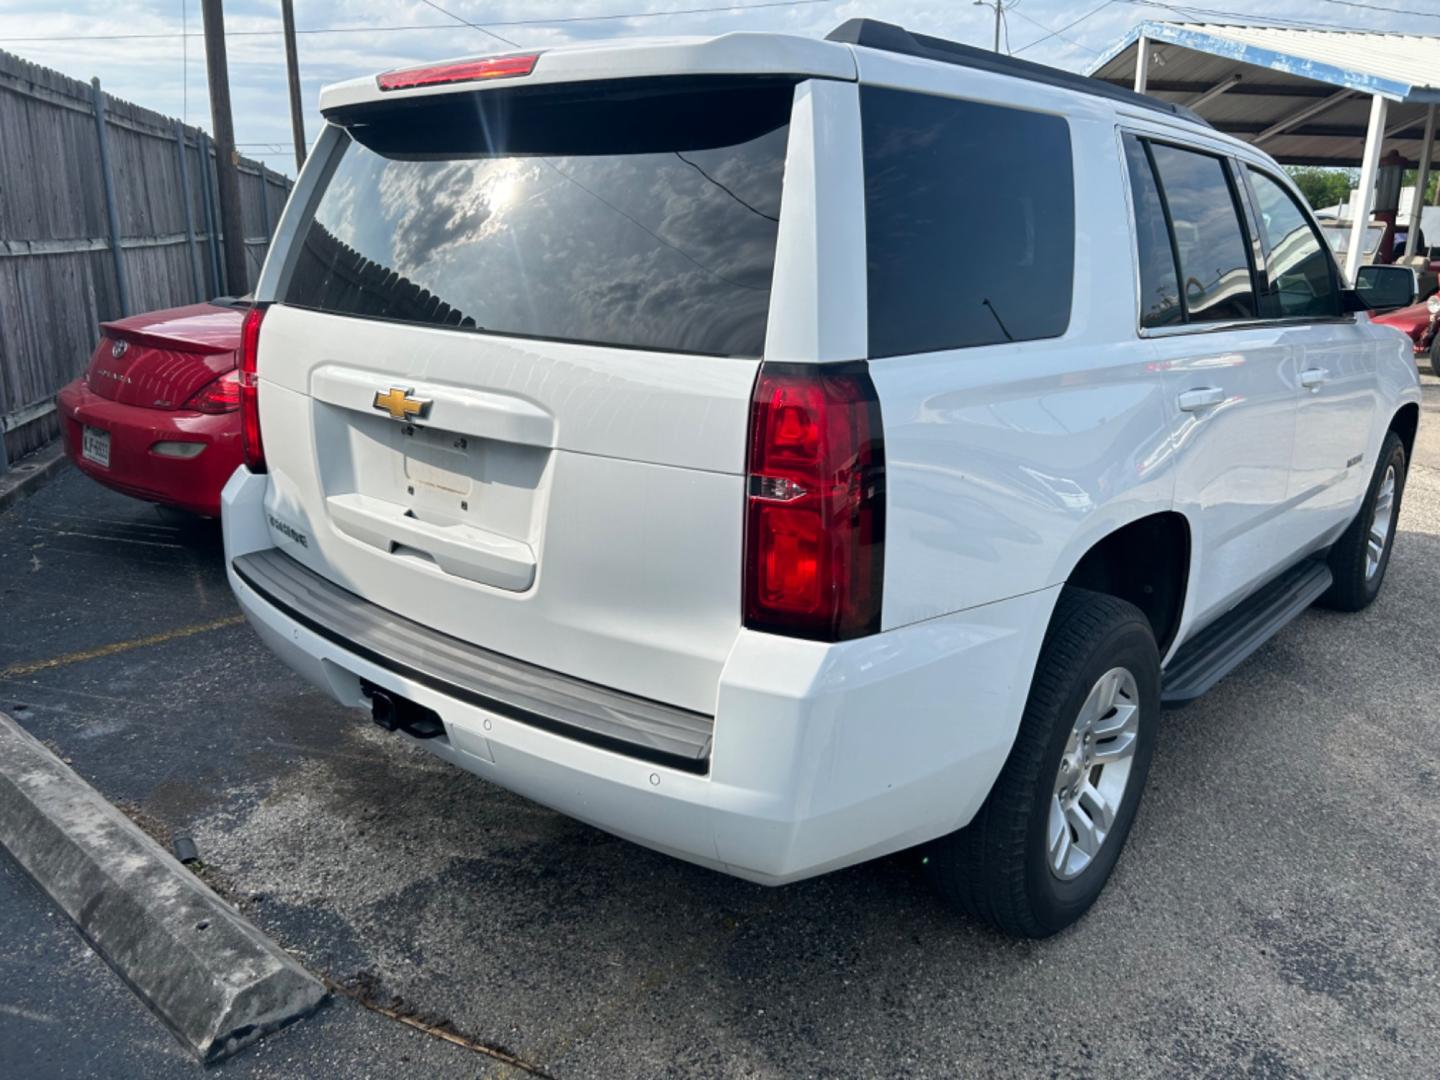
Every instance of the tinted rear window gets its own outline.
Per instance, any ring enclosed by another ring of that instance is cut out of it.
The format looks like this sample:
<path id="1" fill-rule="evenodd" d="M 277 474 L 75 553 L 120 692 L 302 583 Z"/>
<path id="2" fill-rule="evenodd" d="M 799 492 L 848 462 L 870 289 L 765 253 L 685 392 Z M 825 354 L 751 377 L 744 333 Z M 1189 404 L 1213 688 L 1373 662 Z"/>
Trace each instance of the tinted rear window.
<path id="1" fill-rule="evenodd" d="M 1069 323 L 1072 296 L 1075 228 L 1072 162 L 1068 125 L 1059 116 L 877 87 L 861 87 L 861 99 L 865 185 L 870 355 L 879 357 L 1052 337 L 1063 334 Z"/>
<path id="2" fill-rule="evenodd" d="M 1175 247 L 1166 221 L 1165 212 L 1145 142 L 1127 134 L 1124 141 L 1127 164 L 1129 170 L 1139 258 L 1139 281 L 1141 292 L 1141 325 L 1148 328 L 1168 326 L 1182 323 L 1184 318 L 1175 259 Z"/>
<path id="3" fill-rule="evenodd" d="M 1242 320 L 1257 317 L 1248 251 L 1248 243 L 1231 190 L 1226 164 L 1217 157 L 1160 143 L 1149 145 L 1169 215 L 1184 289 L 1185 316 L 1189 322 Z"/>
<path id="4" fill-rule="evenodd" d="M 759 356 L 764 347 L 793 83 L 731 80 L 630 82 L 451 95 L 340 116 L 353 137 L 337 163 L 294 257 L 281 302 L 331 313 L 535 337 L 704 354 Z"/>

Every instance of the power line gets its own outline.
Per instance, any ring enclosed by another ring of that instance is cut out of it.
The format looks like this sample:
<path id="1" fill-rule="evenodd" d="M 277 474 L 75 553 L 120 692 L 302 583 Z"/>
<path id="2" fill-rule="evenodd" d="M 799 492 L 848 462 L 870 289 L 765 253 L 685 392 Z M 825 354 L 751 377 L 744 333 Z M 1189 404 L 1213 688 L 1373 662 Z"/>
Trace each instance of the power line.
<path id="1" fill-rule="evenodd" d="M 1051 38 L 1061 36 L 1067 31 L 1085 21 L 1116 2 L 1118 0 L 1103 0 L 1100 4 L 1093 8 L 1059 29 L 1049 31 L 1046 35 L 1036 39 L 1016 50 L 1016 55 Z"/>
<path id="2" fill-rule="evenodd" d="M 1321 0 L 1325 2 L 1342 6 L 1390 14 L 1398 14 L 1436 18 L 1440 18 L 1440 11 L 1424 11 L 1412 9 L 1392 8 L 1364 2 L 1360 0 Z"/>
<path id="3" fill-rule="evenodd" d="M 1066 36 L 1062 31 L 1052 31 L 1044 24 L 1022 12 L 1015 11 L 1018 16 L 1040 29 L 1048 32 L 1045 36 L 1021 47 L 1016 53 L 1023 51 L 1038 43 L 1051 37 L 1055 37 L 1068 44 L 1099 56 L 1099 51 L 1072 38 Z"/>
<path id="4" fill-rule="evenodd" d="M 589 16 L 567 16 L 542 19 L 497 20 L 486 23 L 487 27 L 534 26 L 660 18 L 676 16 L 733 12 L 834 3 L 838 0 L 765 0 L 765 2 L 655 11 L 618 13 Z M 86 41 L 112 41 L 166 39 L 203 36 L 197 33 L 158 33 L 29 36 L 4 38 L 4 44 Z M 339 26 L 297 29 L 298 35 L 308 35 L 453 30 L 454 23 L 380 26 Z M 282 36 L 284 30 L 227 30 L 226 38 Z"/>
<path id="5" fill-rule="evenodd" d="M 1380 32 L 1361 27 L 1341 27 L 1299 19 L 1193 6 L 1181 3 L 1167 3 L 1162 0 L 1105 0 L 1060 29 L 1051 29 L 1038 21 L 1022 13 L 1022 17 L 1033 24 L 1047 30 L 1045 34 L 1014 51 L 1016 55 L 1055 37 L 1093 53 L 1098 51 L 1064 36 L 1065 32 L 1115 3 L 1124 3 L 1131 6 L 1157 8 L 1191 19 L 1210 17 L 1259 21 L 1287 28 L 1324 30 L 1369 33 Z M 1356 0 L 1320 0 L 1326 2 L 1392 14 L 1425 14 L 1440 18 L 1440 12 L 1415 12 L 1399 9 L 1381 7 Z"/>
<path id="6" fill-rule="evenodd" d="M 766 2 L 641 12 L 618 13 L 590 16 L 564 16 L 545 19 L 497 20 L 488 22 L 487 26 L 507 26 L 546 25 L 583 22 L 612 21 L 639 18 L 650 18 L 747 10 L 834 3 L 838 0 L 766 0 Z"/>
<path id="7" fill-rule="evenodd" d="M 433 0 L 421 0 L 429 7 L 459 22 L 488 36 L 512 47 L 519 48 L 518 44 L 512 40 L 494 31 L 465 19 L 444 8 Z"/>
<path id="8" fill-rule="evenodd" d="M 1347 27 L 1281 16 L 1274 16 L 1245 12 L 1199 7 L 1194 5 L 1165 3 L 1160 0 L 1121 0 L 1135 6 L 1154 7 L 1173 12 L 1186 18 L 1207 17 L 1256 21 L 1283 28 L 1311 29 L 1332 31 L 1336 30 L 1367 33 L 1374 32 L 1366 28 Z"/>

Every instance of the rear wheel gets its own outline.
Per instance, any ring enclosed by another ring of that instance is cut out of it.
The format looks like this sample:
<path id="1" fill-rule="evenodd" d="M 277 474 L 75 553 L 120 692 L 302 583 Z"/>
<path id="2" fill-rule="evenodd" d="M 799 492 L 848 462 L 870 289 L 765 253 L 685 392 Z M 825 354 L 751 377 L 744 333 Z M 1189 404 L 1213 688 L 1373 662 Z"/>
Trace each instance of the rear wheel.
<path id="1" fill-rule="evenodd" d="M 1392 431 L 1387 434 L 1366 496 L 1354 520 L 1331 549 L 1328 560 L 1334 579 L 1332 586 L 1320 599 L 1319 604 L 1336 610 L 1354 612 L 1367 607 L 1379 593 L 1391 554 L 1407 471 L 1405 448 L 1398 435 Z"/>
<path id="2" fill-rule="evenodd" d="M 1429 355 L 1429 363 L 1432 373 L 1440 378 L 1440 332 L 1437 333 L 1431 345 Z"/>
<path id="3" fill-rule="evenodd" d="M 964 911 L 1014 935 L 1040 938 L 1052 934 L 1080 918 L 1096 900 L 1114 867 L 1136 813 L 1150 763 L 1159 708 L 1159 655 L 1149 622 L 1135 606 L 1106 595 L 1067 587 L 1062 593 L 1044 643 L 1014 748 L 986 801 L 971 825 L 931 844 L 926 862 L 927 872 L 940 893 Z"/>

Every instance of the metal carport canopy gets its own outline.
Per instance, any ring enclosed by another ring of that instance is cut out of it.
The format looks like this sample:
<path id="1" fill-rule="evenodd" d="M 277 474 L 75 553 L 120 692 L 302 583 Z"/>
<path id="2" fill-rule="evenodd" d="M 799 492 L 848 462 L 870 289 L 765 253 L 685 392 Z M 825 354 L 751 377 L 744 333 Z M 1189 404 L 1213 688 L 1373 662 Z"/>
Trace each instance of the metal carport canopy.
<path id="1" fill-rule="evenodd" d="M 1161 21 L 1142 23 L 1091 67 L 1089 75 L 1193 108 L 1216 128 L 1256 144 L 1282 163 L 1360 167 L 1365 206 L 1354 222 L 1357 235 L 1370 218 L 1378 161 L 1383 151 L 1396 150 L 1411 167 L 1435 155 L 1434 124 L 1440 97 L 1440 36 Z M 1361 248 L 1356 235 L 1346 269 L 1353 279 Z M 1418 231 L 1411 229 L 1407 255 Z"/>

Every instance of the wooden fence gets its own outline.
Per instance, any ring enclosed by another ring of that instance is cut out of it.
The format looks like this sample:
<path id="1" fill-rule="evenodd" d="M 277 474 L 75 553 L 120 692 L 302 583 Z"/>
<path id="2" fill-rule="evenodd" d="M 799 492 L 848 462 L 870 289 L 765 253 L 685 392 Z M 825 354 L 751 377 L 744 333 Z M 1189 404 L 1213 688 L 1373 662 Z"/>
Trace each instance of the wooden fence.
<path id="1" fill-rule="evenodd" d="M 295 272 L 297 276 L 313 267 L 321 274 L 325 283 L 322 297 L 314 299 L 315 305 L 323 310 L 358 312 L 394 320 L 474 328 L 475 320 L 388 267 L 372 261 L 341 241 L 316 222 L 306 231 L 303 249 L 304 255 Z"/>
<path id="2" fill-rule="evenodd" d="M 0 433 L 0 467 L 52 440 L 59 431 L 53 403 L 55 391 L 83 371 L 96 342 L 99 321 L 198 301 L 246 288 L 225 285 L 213 143 L 200 129 L 102 93 L 97 79 L 90 85 L 0 51 Z M 255 282 L 292 181 L 252 160 L 239 159 L 248 286 Z"/>

